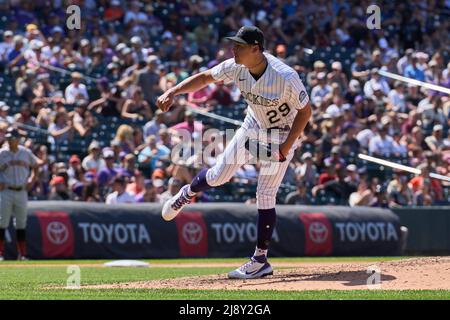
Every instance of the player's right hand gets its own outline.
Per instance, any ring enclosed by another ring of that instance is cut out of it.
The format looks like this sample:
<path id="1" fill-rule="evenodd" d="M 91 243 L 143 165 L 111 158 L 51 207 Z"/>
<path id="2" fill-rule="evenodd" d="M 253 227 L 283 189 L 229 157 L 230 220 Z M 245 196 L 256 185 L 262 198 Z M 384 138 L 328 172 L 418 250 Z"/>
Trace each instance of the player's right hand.
<path id="1" fill-rule="evenodd" d="M 167 90 L 165 93 L 158 97 L 157 101 L 156 102 L 156 106 L 164 112 L 168 111 L 171 106 L 173 103 L 175 94 L 174 93 L 172 90 Z"/>

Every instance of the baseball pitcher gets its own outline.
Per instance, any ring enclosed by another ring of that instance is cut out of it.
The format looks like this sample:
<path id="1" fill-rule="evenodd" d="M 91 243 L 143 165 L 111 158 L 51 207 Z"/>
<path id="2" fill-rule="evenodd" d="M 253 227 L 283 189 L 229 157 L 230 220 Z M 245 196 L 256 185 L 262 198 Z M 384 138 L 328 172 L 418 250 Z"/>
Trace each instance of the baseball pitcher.
<path id="1" fill-rule="evenodd" d="M 239 278 L 243 279 L 258 278 L 273 274 L 273 270 L 267 259 L 268 248 L 276 221 L 275 205 L 277 192 L 290 162 L 299 143 L 299 138 L 312 115 L 308 95 L 296 71 L 268 53 L 264 52 L 264 36 L 261 30 L 253 26 L 245 26 L 240 29 L 235 36 L 226 38 L 233 41 L 233 57 L 208 70 L 192 76 L 167 91 L 157 99 L 157 106 L 164 112 L 170 109 L 175 96 L 199 90 L 211 83 L 220 81 L 236 83 L 248 105 L 248 111 L 243 124 L 237 131 L 233 138 L 212 168 L 201 170 L 191 183 L 182 187 L 178 193 L 164 204 L 161 216 L 168 221 L 174 219 L 182 209 L 197 193 L 212 187 L 219 186 L 229 181 L 246 160 L 256 156 L 263 168 L 270 166 L 271 170 L 261 170 L 258 178 L 257 195 L 258 220 L 257 225 L 257 244 L 253 257 L 245 264 L 227 275 L 231 278 Z M 277 130 L 277 135 L 265 134 L 254 134 L 259 132 L 270 133 Z M 277 138 L 260 138 L 273 136 Z"/>

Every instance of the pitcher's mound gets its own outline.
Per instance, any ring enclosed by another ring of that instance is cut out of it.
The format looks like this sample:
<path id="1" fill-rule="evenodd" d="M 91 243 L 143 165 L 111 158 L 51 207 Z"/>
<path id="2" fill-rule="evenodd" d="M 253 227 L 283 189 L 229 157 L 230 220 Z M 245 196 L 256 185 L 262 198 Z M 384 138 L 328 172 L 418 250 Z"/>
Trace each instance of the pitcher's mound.
<path id="1" fill-rule="evenodd" d="M 244 280 L 234 280 L 228 279 L 226 274 L 190 277 L 160 280 L 134 282 L 92 286 L 88 286 L 84 288 L 100 288 L 109 289 L 113 288 L 128 289 L 187 289 L 206 290 L 210 289 L 221 290 L 285 290 L 289 291 L 296 290 L 361 290 L 378 288 L 385 290 L 417 290 L 421 289 L 436 290 L 442 289 L 450 291 L 450 257 L 427 257 L 425 258 L 414 258 L 394 261 L 354 263 L 298 263 L 293 269 L 276 269 L 278 264 L 274 263 L 274 275 L 262 279 Z"/>

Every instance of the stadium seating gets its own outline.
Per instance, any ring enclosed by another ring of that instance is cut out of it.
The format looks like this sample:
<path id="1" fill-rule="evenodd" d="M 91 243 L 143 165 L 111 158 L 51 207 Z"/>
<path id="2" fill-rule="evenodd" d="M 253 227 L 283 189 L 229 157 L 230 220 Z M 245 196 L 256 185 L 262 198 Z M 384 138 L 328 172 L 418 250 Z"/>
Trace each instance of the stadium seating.
<path id="1" fill-rule="evenodd" d="M 67 162 L 71 154 L 76 154 L 83 158 L 87 153 L 87 147 L 92 140 L 97 140 L 102 147 L 108 146 L 115 135 L 118 127 L 122 124 L 128 124 L 134 127 L 143 127 L 146 122 L 132 119 L 123 119 L 115 117 L 104 117 L 95 113 L 98 124 L 87 137 L 80 137 L 77 133 L 72 141 L 63 141 L 54 145 L 52 150 L 57 161 Z M 255 197 L 256 191 L 256 182 L 246 183 L 233 182 L 224 186 L 207 191 L 207 195 L 211 201 L 223 201 L 244 202 Z M 341 46 L 331 46 L 323 48 L 316 48 L 309 61 L 323 60 L 329 68 L 334 61 L 341 61 L 345 72 L 349 72 L 351 64 L 355 56 L 354 50 Z M 11 108 L 12 113 L 18 113 L 24 100 L 16 94 L 14 79 L 7 73 L 1 72 L 0 77 L 0 100 L 5 101 Z M 359 159 L 356 154 L 350 154 L 344 159 L 347 164 L 356 164 L 358 168 L 365 168 L 369 177 L 377 177 L 384 182 L 384 188 L 392 177 L 392 169 Z M 246 105 L 241 103 L 230 107 L 217 105 L 210 111 L 221 116 L 242 121 Z M 321 190 L 316 197 L 310 197 L 313 204 L 322 205 L 330 204 L 339 205 L 348 205 L 347 201 L 340 200 L 334 195 Z M 233 129 L 237 127 L 233 124 L 197 114 L 195 120 L 202 121 L 206 128 L 212 127 L 220 130 Z M 70 82 L 70 75 L 56 72 L 50 72 L 50 82 L 63 90 Z M 50 146 L 46 135 L 40 131 L 27 130 L 28 137 L 38 144 L 46 144 Z M 296 186 L 285 185 L 280 188 L 278 195 L 278 202 L 283 203 L 287 194 L 296 190 Z M 96 97 L 100 95 L 95 83 L 91 81 L 86 81 L 90 97 Z M 389 157 L 388 160 L 409 166 L 408 158 L 394 157 Z M 90 73 L 92 77 L 99 78 L 105 75 L 105 69 L 100 68 Z M 308 152 L 314 152 L 314 144 L 304 144 L 301 148 L 301 153 Z M 450 187 L 444 187 L 444 194 L 446 201 L 450 204 Z M 209 22 L 217 26 L 220 22 L 220 16 L 212 16 Z M 0 31 L 4 27 L 6 16 L 0 14 Z M 446 61 L 448 61 L 448 51 L 442 51 Z M 67 110 L 73 110 L 73 106 L 67 106 Z M 193 18 L 189 23 L 196 24 Z M 155 2 L 155 10 L 158 10 L 158 6 Z M 152 174 L 147 169 L 145 174 Z"/>

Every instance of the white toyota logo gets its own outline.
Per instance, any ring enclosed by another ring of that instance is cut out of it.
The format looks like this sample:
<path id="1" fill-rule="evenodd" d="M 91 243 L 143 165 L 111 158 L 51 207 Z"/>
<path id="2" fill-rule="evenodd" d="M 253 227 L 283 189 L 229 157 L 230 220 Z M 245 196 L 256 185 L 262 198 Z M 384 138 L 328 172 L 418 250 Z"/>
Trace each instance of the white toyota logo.
<path id="1" fill-rule="evenodd" d="M 328 228 L 321 222 L 314 222 L 310 224 L 309 229 L 309 235 L 311 239 L 314 243 L 320 244 L 325 242 L 327 240 L 328 236 Z"/>
<path id="2" fill-rule="evenodd" d="M 64 223 L 56 221 L 55 221 L 48 224 L 46 232 L 47 233 L 47 237 L 52 244 L 59 245 L 64 244 L 67 240 L 69 236 L 69 231 L 67 227 Z"/>
<path id="3" fill-rule="evenodd" d="M 194 222 L 189 222 L 185 224 L 184 225 L 182 229 L 182 235 L 184 240 L 189 244 L 193 245 L 197 244 L 201 241 L 203 236 L 203 232 L 201 226 L 198 224 Z"/>

